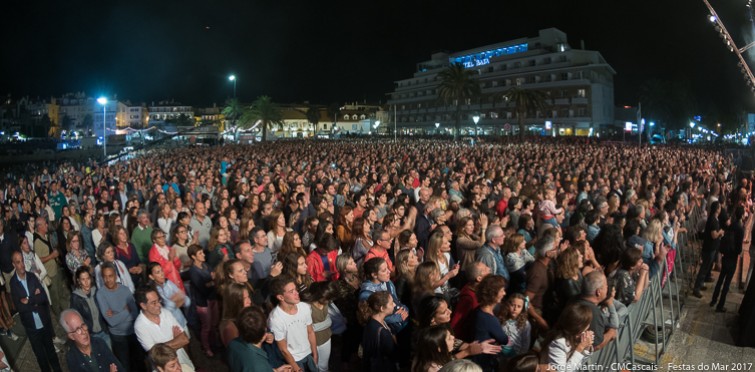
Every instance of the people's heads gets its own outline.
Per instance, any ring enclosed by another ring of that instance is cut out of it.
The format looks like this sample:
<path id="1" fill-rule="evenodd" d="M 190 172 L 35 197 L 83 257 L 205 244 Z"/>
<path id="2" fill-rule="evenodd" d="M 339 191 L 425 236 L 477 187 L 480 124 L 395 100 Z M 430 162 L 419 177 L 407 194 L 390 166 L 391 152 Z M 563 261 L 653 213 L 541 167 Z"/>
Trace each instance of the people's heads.
<path id="1" fill-rule="evenodd" d="M 489 275 L 484 277 L 477 288 L 477 293 L 478 301 L 481 306 L 486 306 L 500 303 L 506 292 L 505 290 L 506 282 L 504 278 L 498 275 Z"/>
<path id="2" fill-rule="evenodd" d="M 137 217 L 137 221 L 141 227 L 146 227 L 150 225 L 150 217 L 148 212 L 143 210 L 141 210 L 138 215 Z"/>
<path id="3" fill-rule="evenodd" d="M 267 232 L 266 234 L 265 230 L 260 227 L 256 227 L 251 231 L 250 235 L 251 235 L 254 242 L 254 245 L 259 248 L 266 247 L 268 243 Z"/>
<path id="4" fill-rule="evenodd" d="M 415 233 L 411 230 L 407 229 L 400 232 L 397 238 L 398 238 L 399 245 L 402 249 L 411 248 L 416 248 L 418 241 Z"/>
<path id="5" fill-rule="evenodd" d="M 147 275 L 150 280 L 158 285 L 163 285 L 166 279 L 162 267 L 159 263 L 155 262 L 149 262 L 147 265 Z"/>
<path id="6" fill-rule="evenodd" d="M 591 308 L 586 304 L 579 302 L 572 302 L 563 309 L 556 324 L 555 335 L 566 338 L 567 344 L 571 345 L 575 345 L 579 344 L 580 336 L 589 329 L 593 315 Z"/>
<path id="7" fill-rule="evenodd" d="M 368 298 L 366 302 L 367 308 L 369 315 L 376 315 L 380 314 L 384 316 L 390 315 L 394 312 L 395 308 L 395 304 L 392 297 L 389 292 L 385 291 L 379 291 L 371 294 Z"/>
<path id="8" fill-rule="evenodd" d="M 254 263 L 254 254 L 252 246 L 249 241 L 242 241 L 235 246 L 234 252 L 237 258 L 243 262 L 250 265 Z"/>
<path id="9" fill-rule="evenodd" d="M 591 272 L 585 276 L 582 285 L 582 296 L 585 298 L 592 298 L 601 301 L 606 298 L 607 292 L 608 287 L 606 277 L 602 272 L 597 270 Z"/>
<path id="10" fill-rule="evenodd" d="M 418 259 L 416 255 L 412 249 L 403 249 L 397 253 L 395 261 L 398 272 L 402 275 L 407 275 L 416 268 L 419 264 Z"/>
<path id="11" fill-rule="evenodd" d="M 224 288 L 223 295 L 223 311 L 222 315 L 223 319 L 235 319 L 242 309 L 252 306 L 252 296 L 249 284 L 247 283 L 230 283 Z"/>
<path id="12" fill-rule="evenodd" d="M 525 307 L 528 301 L 524 295 L 520 293 L 514 293 L 509 295 L 505 302 L 504 306 L 508 312 L 509 319 L 516 319 L 520 317 L 520 315 L 524 314 L 523 318 L 526 320 L 527 315 L 526 314 L 527 309 Z"/>
<path id="13" fill-rule="evenodd" d="M 31 245 L 26 235 L 25 234 L 19 236 L 19 248 L 20 246 L 22 252 L 27 253 L 31 251 Z"/>
<path id="14" fill-rule="evenodd" d="M 74 276 L 75 282 L 75 286 L 80 289 L 87 293 L 92 287 L 92 278 L 90 268 L 86 266 L 80 266 L 75 272 Z"/>
<path id="15" fill-rule="evenodd" d="M 557 271 L 558 277 L 562 279 L 573 279 L 579 275 L 580 270 L 583 266 L 582 256 L 578 249 L 570 247 L 559 254 L 558 258 Z"/>
<path id="16" fill-rule="evenodd" d="M 434 325 L 441 325 L 450 323 L 452 313 L 447 301 L 442 295 L 430 295 L 420 299 L 417 315 L 417 319 L 419 328 L 425 328 Z"/>
<path id="17" fill-rule="evenodd" d="M 527 353 L 529 354 L 524 354 L 511 359 L 507 363 L 507 371 L 516 372 L 537 372 L 539 369 L 539 360 L 538 356 L 534 353 Z"/>
<path id="18" fill-rule="evenodd" d="M 503 230 L 500 225 L 496 224 L 494 225 L 490 225 L 487 230 L 485 236 L 487 244 L 496 247 L 500 247 L 504 244 L 505 238 L 505 234 Z"/>
<path id="19" fill-rule="evenodd" d="M 443 365 L 449 362 L 453 359 L 451 353 L 453 349 L 455 339 L 449 328 L 445 325 L 435 325 L 420 330 L 416 340 L 415 351 L 416 349 L 415 361 L 423 371 L 432 364 Z"/>
<path id="20" fill-rule="evenodd" d="M 539 258 L 546 258 L 544 257 L 552 258 L 555 256 L 556 244 L 555 240 L 549 236 L 544 236 L 538 240 L 535 245 L 536 251 L 536 256 Z"/>
<path id="21" fill-rule="evenodd" d="M 104 286 L 108 289 L 113 290 L 117 287 L 118 283 L 118 277 L 116 271 L 117 270 L 115 266 L 112 262 L 103 262 L 100 267 L 100 274 L 103 280 Z"/>
<path id="22" fill-rule="evenodd" d="M 134 294 L 134 298 L 144 314 L 148 316 L 156 317 L 160 315 L 162 305 L 160 297 L 156 289 L 151 286 L 144 286 L 137 289 Z"/>
<path id="23" fill-rule="evenodd" d="M 308 289 L 300 294 L 301 300 L 308 303 L 318 302 L 321 303 L 326 303 L 332 300 L 335 294 L 335 292 L 332 281 L 323 281 L 319 282 L 315 282 L 310 285 Z"/>
<path id="24" fill-rule="evenodd" d="M 370 259 L 363 264 L 363 268 L 366 279 L 371 281 L 386 282 L 390 280 L 390 271 L 388 268 L 386 261 L 383 258 L 378 257 Z"/>
<path id="25" fill-rule="evenodd" d="M 481 367 L 473 361 L 466 359 L 457 359 L 449 362 L 444 365 L 438 372 L 481 372 L 483 371 Z"/>
<path id="26" fill-rule="evenodd" d="M 283 274 L 287 275 L 294 278 L 297 278 L 301 276 L 307 275 L 307 268 L 306 259 L 301 253 L 297 252 L 290 252 L 284 255 L 281 261 L 283 265 L 283 269 L 282 270 Z"/>
<path id="27" fill-rule="evenodd" d="M 23 255 L 18 251 L 13 251 L 11 259 L 14 268 L 17 274 L 24 276 L 26 272 L 23 257 Z"/>
<path id="28" fill-rule="evenodd" d="M 206 261 L 205 254 L 203 249 L 200 245 L 194 244 L 190 246 L 189 246 L 187 250 L 187 254 L 194 262 L 198 262 L 202 263 Z"/>
<path id="29" fill-rule="evenodd" d="M 171 347 L 163 343 L 158 343 L 153 345 L 152 349 L 149 350 L 149 358 L 157 372 L 181 372 L 182 370 L 176 351 Z"/>
<path id="30" fill-rule="evenodd" d="M 319 225 L 319 219 L 315 216 L 311 216 L 306 219 L 305 224 L 307 228 L 308 231 L 313 234 L 316 232 Z"/>
<path id="31" fill-rule="evenodd" d="M 48 224 L 45 218 L 43 217 L 38 217 L 35 221 L 35 229 L 39 234 L 44 236 L 48 231 Z"/>
<path id="32" fill-rule="evenodd" d="M 347 227 L 351 228 L 354 221 L 354 216 L 353 209 L 347 205 L 342 207 L 339 211 L 338 221 L 339 221 L 338 225 Z"/>
<path id="33" fill-rule="evenodd" d="M 267 318 L 261 308 L 257 307 L 246 307 L 241 311 L 236 320 L 236 325 L 238 329 L 240 338 L 249 344 L 259 344 L 263 339 L 266 333 L 267 325 Z"/>
<path id="34" fill-rule="evenodd" d="M 523 249 L 524 249 L 526 243 L 523 235 L 518 233 L 514 233 L 509 237 L 505 241 L 502 251 L 505 254 L 512 253 L 516 253 Z"/>
<path id="35" fill-rule="evenodd" d="M 710 215 L 718 215 L 721 209 L 721 206 L 719 201 L 714 201 L 711 203 L 710 210 Z"/>
<path id="36" fill-rule="evenodd" d="M 151 242 L 159 246 L 165 246 L 167 245 L 167 241 L 166 234 L 160 229 L 154 229 L 151 234 Z"/>
<path id="37" fill-rule="evenodd" d="M 357 274 L 358 270 L 357 266 L 352 256 L 348 253 L 344 253 L 336 257 L 336 267 L 339 273 L 344 274 Z"/>
<path id="38" fill-rule="evenodd" d="M 97 250 L 97 255 L 99 260 L 103 262 L 111 262 L 115 260 L 115 253 L 114 246 L 108 241 L 103 239 L 99 246 Z"/>
<path id="39" fill-rule="evenodd" d="M 421 291 L 432 292 L 436 289 L 434 285 L 440 278 L 440 272 L 437 264 L 433 261 L 428 260 L 423 262 L 417 266 L 414 279 L 414 291 Z"/>
<path id="40" fill-rule="evenodd" d="M 621 255 L 619 264 L 620 268 L 625 270 L 630 271 L 634 269 L 639 265 L 643 263 L 642 253 L 642 249 L 630 248 L 624 251 Z"/>
<path id="41" fill-rule="evenodd" d="M 483 278 L 487 276 L 491 273 L 491 269 L 484 263 L 480 261 L 476 261 L 467 265 L 466 270 L 466 274 L 468 282 L 473 283 L 479 283 Z"/>
<path id="42" fill-rule="evenodd" d="M 274 279 L 270 285 L 270 290 L 273 301 L 276 305 L 297 305 L 300 301 L 299 293 L 293 277 L 286 275 L 280 275 Z"/>
<path id="43" fill-rule="evenodd" d="M 65 309 L 60 314 L 59 322 L 67 334 L 67 337 L 78 347 L 85 347 L 89 346 L 91 342 L 88 328 L 81 315 L 76 309 Z"/>
<path id="44" fill-rule="evenodd" d="M 284 235 L 282 240 L 281 247 L 281 251 L 285 251 L 288 252 L 293 251 L 297 251 L 302 249 L 302 242 L 300 237 L 298 233 L 294 231 L 287 231 Z"/>
<path id="45" fill-rule="evenodd" d="M 248 273 L 244 265 L 241 260 L 235 259 L 231 259 L 223 263 L 223 268 L 225 277 L 224 280 L 231 283 L 248 283 Z"/>

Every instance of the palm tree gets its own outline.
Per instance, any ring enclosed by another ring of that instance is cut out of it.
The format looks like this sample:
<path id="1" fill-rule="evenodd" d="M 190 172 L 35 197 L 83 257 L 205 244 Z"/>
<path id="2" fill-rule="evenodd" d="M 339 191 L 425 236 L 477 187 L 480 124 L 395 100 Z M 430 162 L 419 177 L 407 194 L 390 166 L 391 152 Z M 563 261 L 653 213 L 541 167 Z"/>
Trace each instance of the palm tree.
<path id="1" fill-rule="evenodd" d="M 244 109 L 243 107 L 236 98 L 227 100 L 226 105 L 221 112 L 225 117 L 225 118 L 233 123 L 232 127 L 234 131 L 234 137 L 237 130 L 237 126 L 236 126 L 238 119 L 240 119 L 244 113 Z M 223 128 L 218 128 L 223 131 L 225 128 L 224 126 Z"/>
<path id="2" fill-rule="evenodd" d="M 517 115 L 519 130 L 519 136 L 523 138 L 525 135 L 525 120 L 528 114 L 534 114 L 538 111 L 544 111 L 548 107 L 546 101 L 547 97 L 542 91 L 524 89 L 517 87 L 512 87 L 504 93 L 503 97 L 506 101 L 514 104 Z"/>
<path id="3" fill-rule="evenodd" d="M 462 65 L 457 63 L 450 66 L 438 74 L 441 81 L 438 90 L 438 96 L 447 104 L 453 104 L 455 107 L 455 123 L 454 140 L 458 137 L 460 128 L 461 110 L 461 105 L 473 98 L 479 96 L 481 91 L 479 84 L 474 77 L 474 72 L 466 69 Z"/>
<path id="4" fill-rule="evenodd" d="M 251 123 L 261 121 L 262 131 L 262 142 L 266 141 L 267 137 L 267 130 L 270 125 L 283 123 L 283 117 L 280 109 L 272 100 L 269 96 L 259 96 L 252 104 L 244 114 L 242 118 L 242 125 L 246 126 Z"/>
<path id="5" fill-rule="evenodd" d="M 314 135 L 316 138 L 317 134 L 318 127 L 320 116 L 320 110 L 318 107 L 314 106 L 310 106 L 306 112 L 306 116 L 308 121 L 313 125 Z"/>

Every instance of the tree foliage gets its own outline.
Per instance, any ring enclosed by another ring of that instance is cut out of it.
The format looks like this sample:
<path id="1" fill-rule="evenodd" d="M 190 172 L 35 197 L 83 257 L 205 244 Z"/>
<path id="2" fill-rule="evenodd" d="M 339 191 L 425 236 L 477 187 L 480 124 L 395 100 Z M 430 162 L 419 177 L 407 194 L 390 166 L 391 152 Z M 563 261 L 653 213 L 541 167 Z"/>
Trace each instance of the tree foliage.
<path id="1" fill-rule="evenodd" d="M 244 113 L 241 118 L 239 126 L 247 127 L 261 120 L 262 140 L 263 142 L 267 140 L 267 131 L 270 126 L 283 123 L 283 118 L 282 113 L 278 105 L 274 103 L 269 96 L 259 96 Z"/>
<path id="2" fill-rule="evenodd" d="M 478 82 L 474 77 L 474 72 L 466 69 L 460 64 L 453 64 L 448 67 L 439 73 L 440 83 L 438 87 L 438 97 L 447 105 L 451 105 L 455 108 L 454 139 L 458 137 L 460 128 L 461 112 L 461 106 L 480 96 L 481 90 Z"/>
<path id="3" fill-rule="evenodd" d="M 545 113 L 549 106 L 547 102 L 548 97 L 542 91 L 527 89 L 523 89 L 517 86 L 509 89 L 503 95 L 504 100 L 514 105 L 517 116 L 520 137 L 524 137 L 526 133 L 526 125 L 525 121 L 527 117 L 534 117 L 538 111 Z"/>

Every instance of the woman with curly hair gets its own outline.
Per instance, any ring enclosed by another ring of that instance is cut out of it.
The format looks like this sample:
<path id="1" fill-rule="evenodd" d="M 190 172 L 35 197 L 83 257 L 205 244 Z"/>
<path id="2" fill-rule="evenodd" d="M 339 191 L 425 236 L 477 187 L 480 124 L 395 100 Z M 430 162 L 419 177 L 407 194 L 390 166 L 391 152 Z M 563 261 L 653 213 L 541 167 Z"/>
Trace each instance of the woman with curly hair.
<path id="1" fill-rule="evenodd" d="M 527 312 L 528 300 L 523 294 L 517 293 L 512 293 L 502 305 L 498 313 L 498 318 L 502 325 L 503 330 L 509 339 L 509 343 L 503 346 L 503 354 L 507 357 L 512 357 L 524 354 L 528 352 L 530 348 L 531 326 L 529 322 Z"/>
<path id="2" fill-rule="evenodd" d="M 496 275 L 488 275 L 480 283 L 477 290 L 479 305 L 473 314 L 474 324 L 473 340 L 481 342 L 492 339 L 499 345 L 507 345 L 509 342 L 508 336 L 504 333 L 500 323 L 493 311 L 494 307 L 500 303 L 506 293 L 505 288 L 506 282 L 503 277 Z M 477 363 L 485 370 L 497 370 L 498 364 L 498 360 L 495 356 L 487 355 L 477 355 L 472 359 Z"/>

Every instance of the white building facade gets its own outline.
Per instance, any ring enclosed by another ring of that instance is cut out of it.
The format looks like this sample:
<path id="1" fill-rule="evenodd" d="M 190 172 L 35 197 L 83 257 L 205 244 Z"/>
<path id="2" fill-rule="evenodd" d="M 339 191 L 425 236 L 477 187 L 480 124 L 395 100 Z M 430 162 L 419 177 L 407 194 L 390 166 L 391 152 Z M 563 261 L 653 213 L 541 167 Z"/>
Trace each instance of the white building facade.
<path id="1" fill-rule="evenodd" d="M 450 131 L 455 121 L 455 108 L 438 98 L 439 73 L 452 64 L 461 64 L 466 68 L 474 71 L 482 93 L 481 98 L 462 103 L 461 134 L 508 134 L 516 130 L 518 123 L 514 105 L 505 101 L 502 96 L 509 89 L 513 87 L 542 91 L 546 97 L 547 110 L 528 116 L 525 123 L 533 133 L 568 135 L 591 135 L 603 126 L 611 126 L 614 120 L 614 94 L 613 77 L 616 73 L 599 52 L 571 48 L 567 42 L 567 34 L 557 29 L 551 28 L 539 31 L 538 37 L 522 38 L 454 53 L 434 53 L 429 61 L 419 63 L 413 77 L 395 81 L 395 90 L 389 94 L 390 109 L 396 118 L 398 130 L 404 134 L 419 133 L 438 133 L 438 128 Z M 472 116 L 479 116 L 478 127 L 473 123 Z"/>

